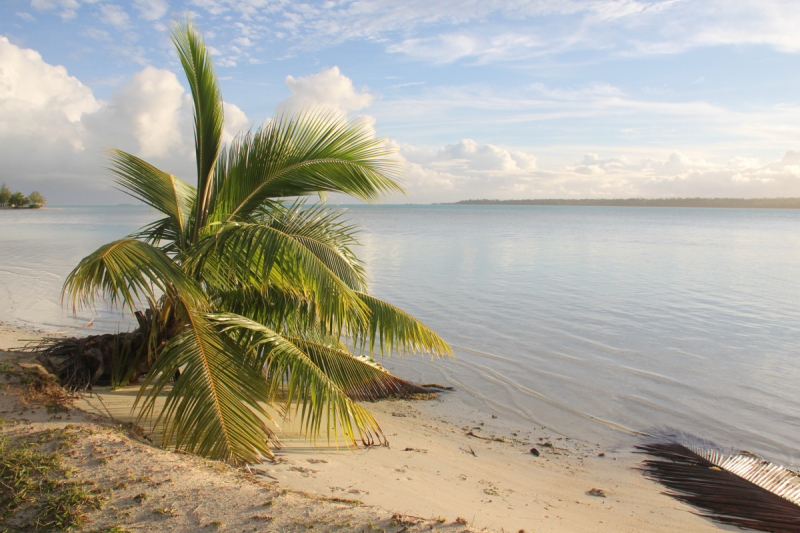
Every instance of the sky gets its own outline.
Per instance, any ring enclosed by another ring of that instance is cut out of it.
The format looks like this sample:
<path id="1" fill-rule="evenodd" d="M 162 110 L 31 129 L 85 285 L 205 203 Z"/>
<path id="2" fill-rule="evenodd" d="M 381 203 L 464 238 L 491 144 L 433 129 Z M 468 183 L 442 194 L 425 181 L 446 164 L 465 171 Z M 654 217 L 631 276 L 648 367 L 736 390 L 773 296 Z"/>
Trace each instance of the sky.
<path id="1" fill-rule="evenodd" d="M 38 189 L 52 205 L 112 204 L 131 201 L 113 188 L 104 149 L 110 147 L 126 150 L 189 182 L 195 182 L 191 104 L 187 85 L 166 30 L 174 18 L 190 15 L 202 30 L 213 57 L 225 101 L 225 139 L 228 143 L 240 130 L 259 127 L 276 113 L 311 108 L 332 109 L 367 123 L 398 152 L 406 194 L 385 198 L 386 203 L 433 203 L 473 199 L 681 197 L 800 197 L 800 3 L 796 0 L 404 0 L 329 0 L 305 3 L 276 0 L 85 0 L 2 0 L 0 14 L 0 181 L 26 194 Z"/>

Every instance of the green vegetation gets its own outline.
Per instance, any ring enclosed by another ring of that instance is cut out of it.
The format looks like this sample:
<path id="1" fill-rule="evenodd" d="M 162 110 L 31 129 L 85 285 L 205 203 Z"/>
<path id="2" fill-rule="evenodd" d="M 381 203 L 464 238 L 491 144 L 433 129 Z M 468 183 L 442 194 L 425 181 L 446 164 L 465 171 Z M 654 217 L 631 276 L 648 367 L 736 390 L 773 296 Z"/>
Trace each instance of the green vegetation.
<path id="1" fill-rule="evenodd" d="M 39 206 L 46 204 L 46 200 L 38 191 L 34 191 L 29 195 L 28 200 L 29 204 Z"/>
<path id="2" fill-rule="evenodd" d="M 38 191 L 34 191 L 27 197 L 18 191 L 12 193 L 4 182 L 0 188 L 0 207 L 40 207 L 46 204 L 46 199 Z"/>
<path id="3" fill-rule="evenodd" d="M 371 358 L 374 354 L 411 353 L 451 354 L 449 346 L 426 326 L 404 312 L 368 294 L 364 267 L 354 253 L 356 228 L 342 219 L 342 211 L 299 201 L 287 205 L 283 199 L 341 193 L 374 203 L 384 194 L 402 190 L 394 177 L 396 167 L 383 139 L 374 139 L 362 123 L 340 119 L 335 115 L 309 111 L 297 116 L 279 116 L 254 131 L 239 134 L 229 147 L 222 147 L 223 102 L 210 55 L 192 21 L 174 23 L 170 32 L 189 83 L 193 100 L 197 172 L 197 187 L 120 150 L 109 151 L 117 186 L 162 214 L 162 218 L 127 237 L 103 246 L 82 260 L 65 281 L 63 297 L 75 306 L 91 305 L 98 294 L 132 313 L 147 305 L 154 339 L 167 339 L 151 343 L 148 356 L 152 363 L 137 400 L 141 416 L 156 416 L 164 426 L 164 440 L 182 450 L 233 463 L 255 462 L 271 454 L 270 445 L 276 440 L 265 403 L 298 417 L 309 438 L 341 432 L 350 444 L 384 442 L 380 428 L 367 410 L 356 402 L 405 392 L 411 385 L 387 372 Z M 156 396 L 167 393 L 165 407 L 156 413 Z"/>
<path id="4" fill-rule="evenodd" d="M 21 207 L 28 204 L 28 198 L 24 196 L 21 192 L 17 191 L 12 194 L 9 201 L 9 204 L 14 207 Z"/>
<path id="5" fill-rule="evenodd" d="M 666 198 L 656 199 L 630 198 L 628 199 L 540 199 L 518 200 L 493 200 L 487 199 L 458 201 L 454 204 L 443 204 L 447 205 L 539 205 L 562 206 L 615 206 L 638 207 L 682 207 L 705 208 L 763 208 L 800 209 L 800 198 L 760 198 L 754 199 L 732 198 Z"/>
<path id="6" fill-rule="evenodd" d="M 78 434 L 74 431 L 65 429 L 42 432 L 14 440 L 8 438 L 0 439 L 0 531 L 19 531 L 62 530 L 83 524 L 85 510 L 101 508 L 104 500 L 99 490 L 86 490 L 80 481 L 68 479 L 71 473 L 64 463 L 60 450 L 69 448 Z M 48 443 L 57 443 L 56 450 L 47 450 Z"/>
<path id="7" fill-rule="evenodd" d="M 0 188 L 0 207 L 10 204 L 11 193 L 12 194 L 10 190 L 4 182 Z"/>

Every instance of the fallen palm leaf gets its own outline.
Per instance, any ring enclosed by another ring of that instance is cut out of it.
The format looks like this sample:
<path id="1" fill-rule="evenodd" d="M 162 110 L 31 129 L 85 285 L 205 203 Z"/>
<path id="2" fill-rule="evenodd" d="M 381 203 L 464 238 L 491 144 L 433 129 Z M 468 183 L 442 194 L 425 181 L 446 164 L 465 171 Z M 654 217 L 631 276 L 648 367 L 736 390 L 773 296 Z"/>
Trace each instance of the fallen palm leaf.
<path id="1" fill-rule="evenodd" d="M 717 451 L 696 446 L 686 446 L 673 440 L 636 445 L 637 453 L 643 453 L 656 458 L 643 461 L 641 469 L 645 475 L 667 487 L 665 494 L 702 510 L 698 515 L 720 522 L 741 527 L 777 533 L 800 533 L 800 477 L 796 472 L 762 459 L 752 454 L 742 453 L 727 456 Z"/>

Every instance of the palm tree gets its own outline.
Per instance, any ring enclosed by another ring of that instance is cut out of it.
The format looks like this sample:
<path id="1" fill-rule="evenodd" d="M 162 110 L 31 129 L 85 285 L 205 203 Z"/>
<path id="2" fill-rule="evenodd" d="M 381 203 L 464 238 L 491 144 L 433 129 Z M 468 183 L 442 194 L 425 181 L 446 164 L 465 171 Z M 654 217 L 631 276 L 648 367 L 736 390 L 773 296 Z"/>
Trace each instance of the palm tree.
<path id="1" fill-rule="evenodd" d="M 163 217 L 123 239 L 109 243 L 83 259 L 64 282 L 63 297 L 75 307 L 92 305 L 98 295 L 131 312 L 149 306 L 153 327 L 167 341 L 151 343 L 149 356 L 154 360 L 136 400 L 142 417 L 154 417 L 164 428 L 164 440 L 185 451 L 236 463 L 255 461 L 269 455 L 277 440 L 270 423 L 270 405 L 299 418 L 302 429 L 315 440 L 325 428 L 329 438 L 341 431 L 349 442 L 385 440 L 374 418 L 354 400 L 382 397 L 401 390 L 407 383 L 391 375 L 371 358 L 372 354 L 411 353 L 452 354 L 447 344 L 426 326 L 404 312 L 367 294 L 364 268 L 352 251 L 355 229 L 342 220 L 340 211 L 299 201 L 284 203 L 284 199 L 338 191 L 369 202 L 401 189 L 394 177 L 395 168 L 381 140 L 372 138 L 359 123 L 315 113 L 279 117 L 255 130 L 238 135 L 228 148 L 222 146 L 223 104 L 211 58 L 198 30 L 190 20 L 174 22 L 170 32 L 192 92 L 197 171 L 196 187 L 121 150 L 110 150 L 111 170 L 120 189 L 161 213 Z M 166 392 L 165 406 L 156 414 L 156 397 Z"/>

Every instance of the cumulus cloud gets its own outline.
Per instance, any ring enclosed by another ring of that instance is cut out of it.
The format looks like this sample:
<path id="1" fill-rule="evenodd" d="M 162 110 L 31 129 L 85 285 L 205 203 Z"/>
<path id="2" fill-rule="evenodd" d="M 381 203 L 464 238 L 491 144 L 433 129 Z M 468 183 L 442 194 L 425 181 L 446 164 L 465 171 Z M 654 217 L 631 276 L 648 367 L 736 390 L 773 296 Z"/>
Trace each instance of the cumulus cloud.
<path id="1" fill-rule="evenodd" d="M 188 141 L 182 137 L 186 130 L 186 118 L 191 117 L 191 101 L 173 72 L 147 67 L 132 77 L 129 83 L 116 91 L 111 105 L 117 115 L 117 119 L 132 127 L 132 132 L 139 145 L 139 155 L 144 158 L 165 157 L 177 149 L 183 149 Z"/>
<path id="2" fill-rule="evenodd" d="M 223 143 L 228 144 L 232 141 L 237 134 L 247 129 L 250 124 L 249 120 L 245 113 L 234 104 L 224 102 L 224 126 L 222 140 Z"/>
<path id="3" fill-rule="evenodd" d="M 164 170 L 192 182 L 195 174 L 194 167 L 191 100 L 173 72 L 148 66 L 137 72 L 125 83 L 116 87 L 108 100 L 97 99 L 90 88 L 68 74 L 64 67 L 47 64 L 37 52 L 15 46 L 4 38 L 0 38 L 0 155 L 5 163 L 4 178 L 12 188 L 25 189 L 37 188 L 50 197 L 52 203 L 85 203 L 88 197 L 98 202 L 122 201 L 120 194 L 111 192 L 111 182 L 105 169 L 104 148 L 113 147 L 133 153 Z M 249 124 L 246 115 L 235 105 L 225 104 L 226 124 L 223 141 L 229 142 L 237 130 Z"/>
<path id="4" fill-rule="evenodd" d="M 625 155 L 603 157 L 595 153 L 586 154 L 572 164 L 541 168 L 536 165 L 536 157 L 528 152 L 507 150 L 493 145 L 480 145 L 466 138 L 457 144 L 434 149 L 403 145 L 399 147 L 405 170 L 408 200 L 419 202 L 449 202 L 474 198 L 518 199 L 541 198 L 619 198 L 642 197 L 771 197 L 800 196 L 800 150 L 788 150 L 778 159 L 764 164 L 758 159 L 738 156 L 724 162 L 713 162 L 701 157 L 691 157 L 677 151 L 662 157 L 632 157 Z"/>
<path id="5" fill-rule="evenodd" d="M 424 197 L 431 201 L 452 201 L 456 199 L 465 199 L 467 194 L 478 195 L 482 198 L 486 195 L 505 195 L 518 190 L 531 180 L 537 169 L 537 158 L 532 154 L 517 150 L 510 150 L 491 144 L 480 144 L 471 139 L 463 139 L 457 143 L 436 149 L 416 147 L 408 144 L 398 146 L 399 156 L 404 167 L 407 193 L 412 200 L 419 201 Z"/>
<path id="6" fill-rule="evenodd" d="M 305 112 L 313 112 L 326 114 L 330 119 L 348 119 L 359 124 L 367 135 L 375 137 L 375 117 L 365 114 L 353 114 L 353 112 L 361 110 L 371 105 L 375 97 L 366 90 L 360 91 L 356 89 L 351 79 L 341 73 L 338 67 L 332 67 L 318 73 L 298 78 L 287 76 L 286 82 L 292 94 L 275 106 L 275 116 L 292 115 Z"/>
<path id="7" fill-rule="evenodd" d="M 66 142 L 77 150 L 82 149 L 83 128 L 80 121 L 84 114 L 97 111 L 102 104 L 94 98 L 91 90 L 75 78 L 69 75 L 64 67 L 50 65 L 43 61 L 41 55 L 33 50 L 20 48 L 10 43 L 6 37 L 0 37 L 0 135 L 7 137 L 39 138 L 46 143 Z"/>
<path id="8" fill-rule="evenodd" d="M 292 95 L 276 106 L 276 114 L 296 112 L 313 108 L 322 108 L 346 113 L 363 109 L 371 105 L 374 99 L 373 95 L 366 91 L 358 91 L 353 84 L 352 80 L 340 72 L 339 68 L 334 66 L 319 73 L 297 78 L 290 75 L 285 79 Z"/>
<path id="9" fill-rule="evenodd" d="M 500 171 L 504 172 L 527 171 L 536 169 L 536 157 L 519 151 L 510 151 L 490 144 L 480 145 L 471 139 L 463 139 L 459 143 L 447 146 L 439 150 L 434 159 L 434 164 L 444 167 L 459 168 L 466 171 Z"/>

